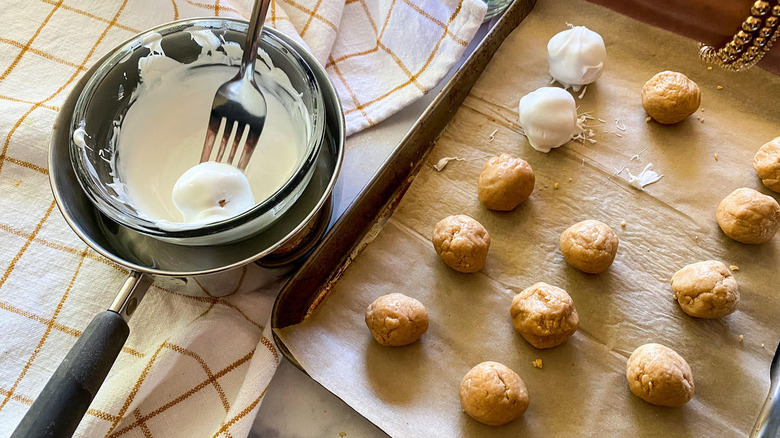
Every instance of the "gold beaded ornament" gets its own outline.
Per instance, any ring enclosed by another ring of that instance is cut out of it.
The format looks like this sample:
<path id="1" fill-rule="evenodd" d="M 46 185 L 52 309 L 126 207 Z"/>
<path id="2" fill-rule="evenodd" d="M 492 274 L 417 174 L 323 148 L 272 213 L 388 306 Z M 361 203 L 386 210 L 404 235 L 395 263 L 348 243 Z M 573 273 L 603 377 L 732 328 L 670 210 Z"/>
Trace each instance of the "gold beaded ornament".
<path id="1" fill-rule="evenodd" d="M 740 30 L 734 35 L 733 39 L 720 49 L 699 43 L 699 58 L 706 62 L 717 65 L 727 71 L 741 71 L 751 67 L 761 60 L 765 53 L 767 53 L 777 40 L 780 33 L 780 0 L 775 0 L 776 5 L 772 6 L 768 0 L 759 0 L 754 2 L 751 11 L 751 16 L 745 19 Z"/>

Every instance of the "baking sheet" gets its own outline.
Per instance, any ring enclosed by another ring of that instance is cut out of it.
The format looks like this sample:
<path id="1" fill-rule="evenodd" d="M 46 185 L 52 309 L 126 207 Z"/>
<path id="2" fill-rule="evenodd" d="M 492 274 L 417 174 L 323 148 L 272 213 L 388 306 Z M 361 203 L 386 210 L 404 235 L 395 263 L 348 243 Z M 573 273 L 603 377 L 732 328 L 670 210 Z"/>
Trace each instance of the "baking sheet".
<path id="1" fill-rule="evenodd" d="M 707 69 L 696 60 L 696 42 L 642 24 L 599 7 L 575 0 L 540 0 L 532 12 L 502 46 L 428 158 L 432 165 L 447 155 L 465 158 L 436 173 L 429 165 L 420 172 L 391 220 L 336 284 L 330 295 L 305 323 L 276 331 L 306 372 L 392 436 L 502 436 L 519 433 L 547 436 L 602 435 L 615 436 L 742 436 L 749 432 L 768 388 L 768 367 L 780 334 L 778 287 L 780 283 L 780 238 L 756 247 L 733 242 L 721 233 L 713 216 L 718 202 L 735 188 L 746 186 L 765 192 L 751 167 L 752 156 L 761 144 L 780 134 L 780 111 L 776 104 L 780 89 L 780 78 L 756 68 L 736 75 Z M 578 102 L 580 110 L 607 122 L 590 121 L 597 143 L 572 143 L 546 155 L 532 150 L 515 123 L 519 97 L 548 83 L 545 43 L 568 23 L 585 25 L 605 36 L 609 60 L 603 76 Z M 462 413 L 457 395 L 459 380 L 473 365 L 486 360 L 500 361 L 513 369 L 527 382 L 531 403 L 522 419 L 498 428 L 481 425 Z M 513 331 L 509 311 L 512 295 L 540 280 L 565 288 L 573 298 L 580 315 L 580 329 L 567 343 L 550 350 L 535 350 Z M 625 361 L 634 347 L 656 341 L 677 350 L 691 364 L 696 385 L 695 399 L 680 409 L 654 407 L 631 395 L 625 380 Z M 718 320 L 696 320 L 685 315 L 673 300 L 668 281 L 672 274 L 687 263 L 714 258 L 740 267 L 735 273 L 743 298 L 736 313 Z M 400 291 L 425 303 L 432 323 L 419 343 L 393 350 L 374 343 L 362 319 L 366 306 L 378 296 Z M 429 240 L 434 224 L 444 216 L 465 213 L 479 220 L 491 232 L 492 244 L 485 270 L 473 275 L 455 273 L 439 261 Z M 476 180 L 487 157 L 504 151 L 526 158 L 535 170 L 538 186 L 529 200 L 511 213 L 498 213 L 482 208 L 476 197 Z M 671 127 L 646 122 L 639 95 L 643 82 L 662 69 L 683 71 L 702 88 L 702 109 L 682 123 Z M 593 277 L 566 265 L 558 248 L 558 236 L 568 226 L 583 219 L 599 219 L 612 226 L 621 240 L 616 261 L 608 272 Z M 650 162 L 665 176 L 642 192 L 627 185 L 626 174 L 612 175 L 624 165 L 635 175 Z M 530 365 L 537 358 L 544 360 L 542 370 Z"/>

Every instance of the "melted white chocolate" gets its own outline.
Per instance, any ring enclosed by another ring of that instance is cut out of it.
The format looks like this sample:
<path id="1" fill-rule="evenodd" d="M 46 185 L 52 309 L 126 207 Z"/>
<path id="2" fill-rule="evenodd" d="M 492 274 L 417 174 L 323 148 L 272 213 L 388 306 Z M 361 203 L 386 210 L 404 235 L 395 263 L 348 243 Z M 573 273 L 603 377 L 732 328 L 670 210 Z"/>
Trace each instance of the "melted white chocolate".
<path id="1" fill-rule="evenodd" d="M 177 69 L 160 76 L 159 81 L 146 86 L 126 114 L 119 131 L 117 147 L 120 178 L 127 188 L 127 192 L 136 208 L 151 219 L 173 222 L 191 222 L 176 207 L 171 196 L 178 178 L 199 162 L 208 123 L 211 104 L 217 88 L 234 75 L 236 69 L 225 66 L 209 66 L 193 69 Z M 279 189 L 294 172 L 305 148 L 305 139 L 283 104 L 271 93 L 265 93 L 268 109 L 268 113 L 263 130 L 253 155 L 246 169 L 246 176 L 256 201 L 265 200 Z M 220 146 L 218 137 L 214 152 Z"/>
<path id="2" fill-rule="evenodd" d="M 191 38 L 203 48 L 198 60 L 190 64 L 184 64 L 165 56 L 159 34 L 152 34 L 142 42 L 151 52 L 138 62 L 141 81 L 133 93 L 132 102 L 124 117 L 115 122 L 113 141 L 116 149 L 111 163 L 114 182 L 108 184 L 117 194 L 117 199 L 137 210 L 140 216 L 155 221 L 162 229 L 180 229 L 226 219 L 241 213 L 270 197 L 292 176 L 303 158 L 310 130 L 308 111 L 284 72 L 274 67 L 266 53 L 259 53 L 256 79 L 267 101 L 267 115 L 263 131 L 244 175 L 209 166 L 198 165 L 205 138 L 213 98 L 218 87 L 236 74 L 238 61 L 242 52 L 236 43 L 226 42 L 207 29 L 190 29 Z M 73 132 L 74 142 L 82 148 L 88 148 L 88 127 L 82 126 Z M 180 177 L 188 183 L 174 190 Z M 220 131 L 213 155 L 219 147 Z M 227 198 L 232 201 L 219 206 Z M 199 189 L 182 189 L 186 186 Z"/>

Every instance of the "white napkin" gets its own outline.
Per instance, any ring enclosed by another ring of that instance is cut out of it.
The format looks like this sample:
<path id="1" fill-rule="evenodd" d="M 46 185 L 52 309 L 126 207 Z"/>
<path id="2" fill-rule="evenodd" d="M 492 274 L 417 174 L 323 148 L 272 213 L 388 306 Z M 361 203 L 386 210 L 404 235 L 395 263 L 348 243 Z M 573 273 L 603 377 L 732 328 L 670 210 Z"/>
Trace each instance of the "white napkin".
<path id="1" fill-rule="evenodd" d="M 89 250 L 68 227 L 53 202 L 48 182 L 47 151 L 52 124 L 66 96 L 87 68 L 115 45 L 146 29 L 171 20 L 200 16 L 246 17 L 252 6 L 251 0 L 72 0 L 5 0 L 2 5 L 3 25 L 0 34 L 0 330 L 0 437 L 9 435 L 92 317 L 109 305 L 128 271 Z M 80 436 L 246 437 L 280 357 L 269 337 L 268 321 L 273 300 L 286 272 L 264 270 L 252 265 L 220 276 L 192 279 L 185 285 L 159 281 L 151 288 L 131 322 L 131 336 L 76 434 Z M 266 23 L 302 41 L 326 67 L 343 101 L 349 134 L 383 120 L 433 87 L 460 56 L 481 22 L 486 6 L 479 0 L 279 0 L 273 3 Z"/>

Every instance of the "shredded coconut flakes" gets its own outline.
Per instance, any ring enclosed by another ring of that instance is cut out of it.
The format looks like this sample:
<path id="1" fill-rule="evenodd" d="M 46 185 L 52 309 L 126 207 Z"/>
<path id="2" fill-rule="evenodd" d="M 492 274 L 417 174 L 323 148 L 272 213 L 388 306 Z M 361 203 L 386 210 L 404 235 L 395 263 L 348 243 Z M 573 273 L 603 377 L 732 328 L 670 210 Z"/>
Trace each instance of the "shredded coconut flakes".
<path id="1" fill-rule="evenodd" d="M 664 175 L 653 171 L 653 164 L 649 163 L 637 176 L 633 175 L 624 165 L 624 168 L 628 174 L 628 181 L 630 185 L 642 191 L 644 187 L 650 184 L 652 184 L 660 180 Z"/>
<path id="2" fill-rule="evenodd" d="M 587 89 L 587 85 L 585 85 L 582 90 L 582 91 L 578 96 L 579 99 L 581 99 L 585 96 Z"/>
<path id="3" fill-rule="evenodd" d="M 577 125 L 580 129 L 579 133 L 572 137 L 572 140 L 579 140 L 584 144 L 585 140 L 592 144 L 598 143 L 593 137 L 595 136 L 593 129 L 589 129 L 589 127 L 586 121 L 595 119 L 588 113 L 582 113 L 577 118 Z"/>
<path id="4" fill-rule="evenodd" d="M 647 148 L 645 148 L 637 154 L 633 155 L 630 159 L 629 161 L 632 161 L 637 160 L 641 157 L 639 156 L 646 151 L 647 151 Z"/>
<path id="5" fill-rule="evenodd" d="M 440 172 L 452 161 L 465 161 L 465 159 L 464 158 L 456 157 L 445 157 L 441 159 L 432 167 L 436 170 Z"/>
<path id="6" fill-rule="evenodd" d="M 474 156 L 464 158 L 460 157 L 445 157 L 439 160 L 436 164 L 432 166 L 435 170 L 440 172 L 452 161 L 471 161 L 483 159 L 493 156 L 490 154 L 485 153 Z"/>

